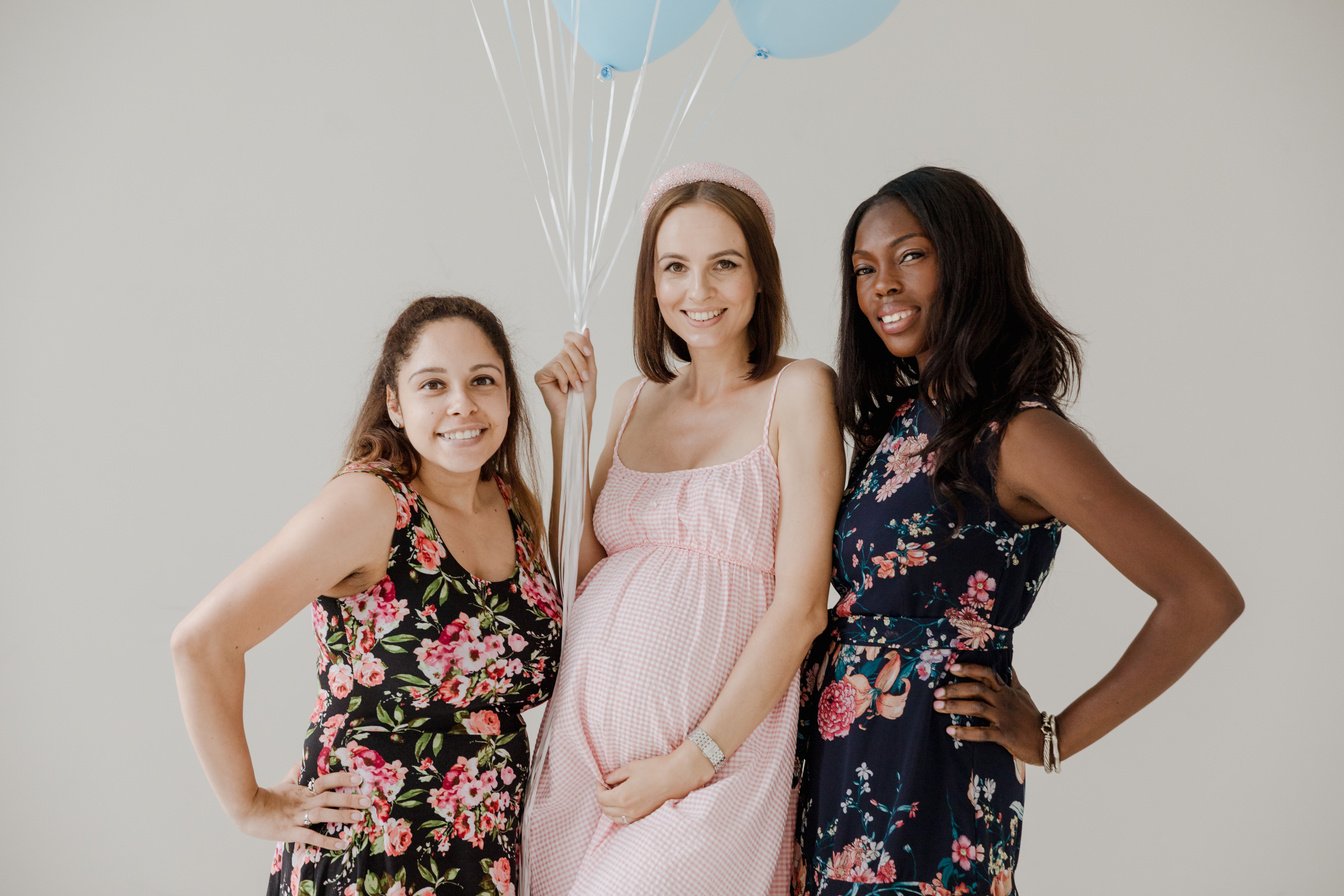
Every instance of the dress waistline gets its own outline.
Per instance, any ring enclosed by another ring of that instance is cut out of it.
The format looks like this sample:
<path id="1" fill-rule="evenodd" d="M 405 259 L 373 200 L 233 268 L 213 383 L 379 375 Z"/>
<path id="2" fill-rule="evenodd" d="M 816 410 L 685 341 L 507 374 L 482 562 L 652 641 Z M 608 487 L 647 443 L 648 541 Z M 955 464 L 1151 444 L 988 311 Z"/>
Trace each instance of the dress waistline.
<path id="1" fill-rule="evenodd" d="M 828 635 L 833 640 L 843 644 L 893 646 L 915 649 L 947 649 L 984 652 L 1012 650 L 1012 628 L 994 625 L 971 613 L 966 612 L 961 615 L 933 617 L 889 616 L 865 615 L 841 616 L 832 615 Z"/>

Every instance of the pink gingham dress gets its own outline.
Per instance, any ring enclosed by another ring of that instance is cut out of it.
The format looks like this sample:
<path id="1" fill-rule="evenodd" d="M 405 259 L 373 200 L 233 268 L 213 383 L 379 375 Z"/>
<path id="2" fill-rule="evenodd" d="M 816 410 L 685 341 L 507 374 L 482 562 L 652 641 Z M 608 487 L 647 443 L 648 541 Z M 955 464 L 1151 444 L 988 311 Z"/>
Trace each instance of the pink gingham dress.
<path id="1" fill-rule="evenodd" d="M 600 777 L 632 761 L 666 754 L 681 744 L 713 704 L 774 594 L 774 559 L 780 500 L 778 469 L 767 439 L 778 383 L 777 376 L 766 410 L 762 443 L 738 460 L 707 467 L 661 473 L 634 471 L 620 461 L 620 440 L 644 385 L 637 386 L 618 433 L 609 476 L 595 508 L 594 531 L 608 553 L 581 585 L 567 630 L 557 686 L 543 723 L 552 739 L 533 802 L 526 807 L 529 831 L 523 847 L 531 872 L 531 896 L 561 896 L 729 894 L 751 896 L 787 893 L 792 827 L 791 791 L 798 702 L 797 681 L 709 784 L 627 826 L 607 820 L 594 798 Z"/>

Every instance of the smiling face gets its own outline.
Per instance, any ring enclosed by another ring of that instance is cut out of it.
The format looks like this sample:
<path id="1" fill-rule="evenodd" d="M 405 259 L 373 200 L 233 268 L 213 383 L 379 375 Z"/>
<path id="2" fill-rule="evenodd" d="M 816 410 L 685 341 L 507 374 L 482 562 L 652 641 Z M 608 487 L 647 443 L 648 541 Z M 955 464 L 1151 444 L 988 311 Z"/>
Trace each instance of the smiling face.
<path id="1" fill-rule="evenodd" d="M 395 424 L 400 424 L 422 461 L 452 473 L 480 473 L 481 468 L 494 456 L 506 436 L 510 413 L 510 398 L 505 381 L 505 364 L 483 331 L 471 321 L 461 318 L 447 318 L 425 324 L 412 350 L 397 370 L 397 392 L 387 391 L 387 411 Z"/>
<path id="2" fill-rule="evenodd" d="M 878 203 L 868 210 L 857 227 L 852 258 L 855 292 L 860 312 L 892 355 L 903 358 L 915 358 L 922 368 L 929 356 L 928 316 L 936 303 L 939 285 L 938 265 L 933 244 L 919 222 L 902 202 L 894 199 Z"/>
<path id="3" fill-rule="evenodd" d="M 740 343 L 744 356 L 749 349 L 747 331 L 755 310 L 758 280 L 743 232 L 730 215 L 713 204 L 697 201 L 678 206 L 667 213 L 657 234 L 654 256 L 654 282 L 659 310 L 668 328 L 684 341 L 691 352 Z"/>

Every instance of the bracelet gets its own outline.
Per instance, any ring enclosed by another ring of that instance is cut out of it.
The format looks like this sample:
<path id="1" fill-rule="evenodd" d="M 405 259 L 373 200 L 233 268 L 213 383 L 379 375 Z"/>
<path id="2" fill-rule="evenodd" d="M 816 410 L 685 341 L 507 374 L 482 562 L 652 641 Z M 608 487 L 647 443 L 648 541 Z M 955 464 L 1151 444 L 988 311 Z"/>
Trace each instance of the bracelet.
<path id="1" fill-rule="evenodd" d="M 1043 766 L 1046 773 L 1059 773 L 1061 763 L 1055 715 L 1042 711 L 1041 718 L 1041 730 L 1044 736 L 1043 747 Z"/>
<path id="2" fill-rule="evenodd" d="M 688 738 L 703 754 L 711 763 L 716 773 L 726 758 L 722 750 L 709 734 L 698 726 L 690 734 Z"/>

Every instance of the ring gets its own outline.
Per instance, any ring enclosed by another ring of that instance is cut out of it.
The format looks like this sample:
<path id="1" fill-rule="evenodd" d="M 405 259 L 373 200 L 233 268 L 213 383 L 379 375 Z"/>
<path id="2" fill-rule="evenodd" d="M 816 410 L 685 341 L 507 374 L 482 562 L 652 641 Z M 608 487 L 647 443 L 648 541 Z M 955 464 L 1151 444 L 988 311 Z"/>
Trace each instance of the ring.
<path id="1" fill-rule="evenodd" d="M 303 826 L 308 827 L 312 825 L 309 812 L 306 809 L 303 816 Z"/>
<path id="2" fill-rule="evenodd" d="M 307 784 L 306 787 L 310 794 L 315 794 L 315 779 L 311 779 Z"/>
<path id="3" fill-rule="evenodd" d="M 628 825 L 629 823 L 627 815 L 623 814 L 621 817 L 622 825 Z"/>

